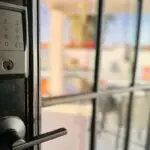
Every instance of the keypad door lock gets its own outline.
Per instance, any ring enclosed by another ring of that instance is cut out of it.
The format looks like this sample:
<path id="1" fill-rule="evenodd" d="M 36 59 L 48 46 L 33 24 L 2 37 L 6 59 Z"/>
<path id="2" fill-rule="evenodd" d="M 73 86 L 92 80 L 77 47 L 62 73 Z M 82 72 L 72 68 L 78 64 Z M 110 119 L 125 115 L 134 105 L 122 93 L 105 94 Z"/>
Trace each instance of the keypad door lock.
<path id="1" fill-rule="evenodd" d="M 26 131 L 24 123 L 20 118 L 13 116 L 8 116 L 0 119 L 0 147 L 5 146 L 8 148 L 6 149 L 15 150 L 21 150 L 29 148 L 35 145 L 40 144 L 47 141 L 52 140 L 65 135 L 67 134 L 67 130 L 65 128 L 61 128 L 45 133 L 33 138 L 34 139 L 28 142 L 25 141 L 24 138 Z"/>
<path id="2" fill-rule="evenodd" d="M 0 2 L 0 26 L 1 24 L 0 33 L 0 77 L 4 76 L 9 78 L 14 77 L 18 78 L 23 78 L 28 77 L 28 66 L 29 48 L 28 43 L 29 39 L 28 34 L 28 19 L 27 11 L 26 7 L 14 5 L 12 5 L 8 3 Z"/>

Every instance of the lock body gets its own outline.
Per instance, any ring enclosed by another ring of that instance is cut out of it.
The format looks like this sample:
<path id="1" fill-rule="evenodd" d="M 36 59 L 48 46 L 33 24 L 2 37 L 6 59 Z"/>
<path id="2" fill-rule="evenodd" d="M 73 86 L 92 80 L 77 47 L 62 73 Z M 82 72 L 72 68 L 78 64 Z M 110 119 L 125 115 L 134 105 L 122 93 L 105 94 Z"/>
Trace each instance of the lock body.
<path id="1" fill-rule="evenodd" d="M 24 79 L 13 79 L 11 80 L 0 80 L 0 99 L 1 97 L 0 104 L 0 115 L 1 117 L 10 116 L 18 116 L 24 120 L 25 122 L 26 118 L 26 109 L 27 103 L 26 98 L 25 83 Z"/>
<path id="2" fill-rule="evenodd" d="M 0 115 L 1 117 L 10 116 L 17 116 L 26 121 L 28 103 L 27 90 L 28 85 L 27 80 L 29 75 L 28 72 L 28 54 L 29 50 L 28 41 L 28 25 L 27 8 L 23 6 L 18 5 L 14 5 L 10 3 L 5 3 L 0 1 L 0 56 L 0 98 L 1 96 L 0 105 Z"/>
<path id="3" fill-rule="evenodd" d="M 37 41 L 35 39 L 34 41 L 33 28 L 32 24 L 34 19 L 28 16 L 34 16 L 30 13 L 32 13 L 32 5 L 33 7 L 32 1 L 14 0 L 0 0 L 0 59 L 0 119 L 4 117 L 11 116 L 15 116 L 20 118 L 23 122 L 25 126 L 26 132 L 24 138 L 25 141 L 29 141 L 33 136 L 37 136 L 39 133 L 39 127 L 38 122 L 35 122 L 35 120 L 39 120 L 39 112 L 38 97 L 35 98 L 34 90 L 38 91 L 38 78 L 35 78 L 34 75 L 39 73 L 33 70 L 34 61 L 35 55 L 29 55 L 29 53 L 35 52 L 38 50 L 34 48 L 34 44 L 37 45 Z M 0 144 L 0 150 L 6 150 L 7 148 Z M 36 83 L 37 87 L 33 87 Z M 28 67 L 30 63 L 30 68 Z M 28 23 L 29 18 L 30 22 Z M 38 67 L 36 63 L 37 69 Z M 27 11 L 30 10 L 30 12 Z M 1 138 L 0 141 L 1 144 Z"/>
<path id="4" fill-rule="evenodd" d="M 8 3 L 0 2 L 0 29 L 0 77 L 4 76 L 5 77 L 12 78 L 12 76 L 18 78 L 18 77 L 23 78 L 27 78 L 28 76 L 28 55 L 29 51 L 28 40 L 29 42 L 28 33 L 28 25 L 27 8 L 22 6 L 18 6 L 9 4 Z"/>
<path id="5" fill-rule="evenodd" d="M 0 0 L 0 65 L 0 150 L 21 150 L 26 149 L 35 150 L 39 150 L 40 148 L 39 144 L 51 140 L 58 138 L 67 134 L 66 128 L 62 127 L 46 133 L 39 134 L 40 130 L 40 120 L 39 85 L 39 48 L 40 50 L 39 41 L 39 25 L 38 20 L 39 4 L 39 0 L 24 0 L 22 4 L 20 0 L 7 0 L 3 2 Z"/>

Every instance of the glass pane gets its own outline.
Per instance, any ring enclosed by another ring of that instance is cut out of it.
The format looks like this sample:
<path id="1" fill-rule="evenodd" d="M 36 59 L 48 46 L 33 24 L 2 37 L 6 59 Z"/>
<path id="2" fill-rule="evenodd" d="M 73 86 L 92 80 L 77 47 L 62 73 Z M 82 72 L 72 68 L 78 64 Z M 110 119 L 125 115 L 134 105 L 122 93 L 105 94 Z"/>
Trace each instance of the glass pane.
<path id="1" fill-rule="evenodd" d="M 150 21 L 150 8 L 147 10 L 146 8 L 147 2 L 148 1 L 144 0 L 144 8 L 142 14 L 141 27 L 140 38 L 139 53 L 137 69 L 136 84 L 149 84 L 150 82 L 150 58 L 149 60 L 150 56 L 150 27 L 149 29 Z"/>
<path id="2" fill-rule="evenodd" d="M 41 90 L 43 97 L 52 96 L 57 96 L 69 94 L 74 94 L 83 92 L 87 92 L 91 91 L 93 83 L 94 64 L 95 56 L 95 50 L 96 28 L 96 19 L 97 15 L 96 6 L 97 1 L 73 0 L 68 0 L 62 1 L 56 0 L 55 3 L 47 0 L 41 2 Z"/>
<path id="3" fill-rule="evenodd" d="M 127 107 L 128 103 L 129 95 L 128 93 L 123 93 L 121 94 L 109 94 L 101 96 L 99 98 L 98 112 L 97 119 L 97 150 L 99 149 L 112 150 L 123 150 L 124 143 L 126 119 L 127 111 Z"/>
<path id="4" fill-rule="evenodd" d="M 127 0 L 123 0 L 119 1 L 113 2 L 107 1 L 106 0 L 104 7 L 103 24 L 102 37 L 101 42 L 102 40 L 102 47 L 101 60 L 100 64 L 101 64 L 99 75 L 100 73 L 100 81 L 104 81 L 99 83 L 102 85 L 125 86 L 129 86 L 130 82 L 131 84 L 132 73 L 131 69 L 133 65 L 134 53 L 135 40 L 136 26 L 137 11 L 136 8 L 137 3 L 130 0 L 126 1 Z"/>
<path id="5" fill-rule="evenodd" d="M 103 96 L 98 99 L 100 99 L 99 104 L 97 126 L 97 149 L 114 150 L 123 150 L 124 146 L 125 139 L 126 121 L 127 111 L 129 100 L 129 95 L 128 93 L 124 93 L 122 94 L 116 94 Z M 132 113 L 131 130 L 129 140 L 130 138 L 129 147 L 132 150 L 140 150 L 144 149 L 146 141 L 147 134 L 148 120 L 150 108 L 150 104 L 149 101 L 150 95 L 149 91 L 137 91 L 134 95 Z"/>
<path id="6" fill-rule="evenodd" d="M 67 129 L 68 130 L 68 134 L 55 140 L 50 141 L 43 144 L 42 145 L 42 150 L 47 150 L 51 149 L 60 150 L 88 150 L 89 142 L 89 129 L 91 117 L 91 102 L 89 101 L 85 101 L 87 102 L 81 102 L 69 104 L 65 104 L 49 107 L 42 108 L 42 133 L 44 133 L 53 130 L 57 128 L 63 127 Z"/>
<path id="7" fill-rule="evenodd" d="M 148 129 L 147 131 L 148 125 L 149 114 L 150 108 L 150 104 L 149 100 L 150 96 L 150 92 L 148 90 L 144 91 L 144 90 L 142 91 L 138 91 L 134 93 L 133 105 L 132 112 L 132 122 L 131 126 L 132 126 L 131 130 L 130 145 L 130 149 L 133 150 L 133 149 L 140 150 L 144 150 L 145 148 L 146 141 L 147 135 Z M 134 144 L 134 145 L 132 144 L 133 142 Z"/>

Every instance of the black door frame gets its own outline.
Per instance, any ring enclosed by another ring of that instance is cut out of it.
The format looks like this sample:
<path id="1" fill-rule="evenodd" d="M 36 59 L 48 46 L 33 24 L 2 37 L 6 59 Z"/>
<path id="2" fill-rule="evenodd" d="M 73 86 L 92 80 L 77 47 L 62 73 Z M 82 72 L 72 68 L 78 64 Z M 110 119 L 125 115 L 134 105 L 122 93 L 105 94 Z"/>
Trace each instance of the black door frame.
<path id="1" fill-rule="evenodd" d="M 40 101 L 41 103 L 40 96 L 40 25 L 39 21 L 40 17 L 39 13 L 40 13 L 39 9 L 40 5 L 40 1 L 38 0 L 25 0 L 25 4 L 27 7 L 29 16 L 28 14 L 29 38 L 29 80 L 28 82 L 29 84 L 28 90 L 29 88 L 29 120 L 32 121 L 32 124 L 29 129 L 30 131 L 29 130 L 30 136 L 29 134 L 30 139 L 28 140 L 31 140 L 33 136 L 38 136 L 40 133 L 40 121 L 41 123 L 40 114 L 41 114 L 40 107 Z M 38 146 L 34 146 L 34 149 L 37 150 L 41 148 Z"/>

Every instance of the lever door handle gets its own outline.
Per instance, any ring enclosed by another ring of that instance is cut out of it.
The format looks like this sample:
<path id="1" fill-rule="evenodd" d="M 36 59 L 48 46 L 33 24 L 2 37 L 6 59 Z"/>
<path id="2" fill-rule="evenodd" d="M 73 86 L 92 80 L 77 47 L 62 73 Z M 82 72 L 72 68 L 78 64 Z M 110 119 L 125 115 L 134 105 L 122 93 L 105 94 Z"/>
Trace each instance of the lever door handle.
<path id="1" fill-rule="evenodd" d="M 65 128 L 61 128 L 45 133 L 35 137 L 30 141 L 26 142 L 25 140 L 24 142 L 24 138 L 26 131 L 24 123 L 20 118 L 13 116 L 5 116 L 7 117 L 0 118 L 0 142 L 1 140 L 0 148 L 4 142 L 5 144 L 3 145 L 7 145 L 11 150 L 21 150 L 26 149 L 35 145 L 41 144 L 41 143 L 58 138 L 67 134 L 67 130 Z"/>
<path id="2" fill-rule="evenodd" d="M 40 135 L 36 137 L 34 137 L 34 139 L 28 142 L 23 142 L 22 144 L 22 141 L 19 145 L 19 143 L 16 145 L 12 146 L 12 150 L 21 150 L 31 147 L 35 145 L 40 144 L 44 142 L 58 138 L 67 134 L 67 130 L 64 128 L 61 128 L 54 130 Z"/>

